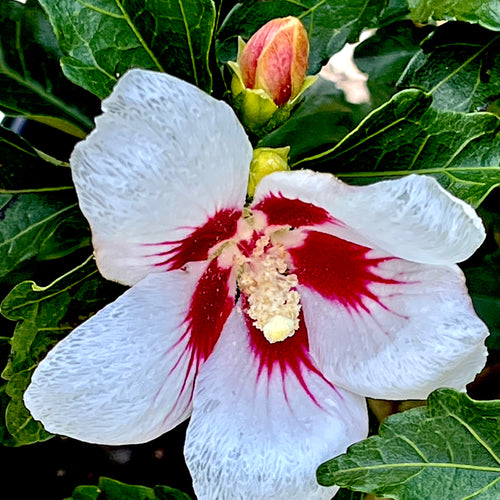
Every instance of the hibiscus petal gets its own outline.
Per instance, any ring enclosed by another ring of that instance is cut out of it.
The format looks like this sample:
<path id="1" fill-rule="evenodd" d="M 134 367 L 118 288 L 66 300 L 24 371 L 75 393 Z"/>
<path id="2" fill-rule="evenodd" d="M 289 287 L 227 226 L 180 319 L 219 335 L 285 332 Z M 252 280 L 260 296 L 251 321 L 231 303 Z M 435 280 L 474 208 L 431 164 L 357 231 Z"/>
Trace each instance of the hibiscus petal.
<path id="1" fill-rule="evenodd" d="M 197 265 L 194 270 L 151 274 L 76 329 L 55 347 L 40 364 L 25 395 L 25 403 L 35 418 L 41 421 L 48 431 L 85 441 L 106 444 L 128 444 L 148 441 L 169 430 L 188 417 L 191 410 L 193 383 L 198 365 L 213 348 L 204 336 L 218 338 L 218 332 L 210 332 L 205 322 L 203 332 L 198 331 L 204 311 L 196 311 L 196 307 L 204 305 L 207 310 L 211 310 L 208 304 L 199 304 L 201 294 L 207 294 L 211 274 L 205 266 Z M 218 306 L 223 304 L 227 297 L 222 293 Z"/>
<path id="2" fill-rule="evenodd" d="M 147 245 L 183 240 L 221 211 L 241 210 L 245 199 L 252 148 L 243 129 L 229 106 L 212 98 L 194 86 L 169 75 L 143 70 L 131 70 L 121 78 L 110 96 L 103 103 L 104 114 L 96 119 L 96 129 L 82 142 L 77 145 L 71 158 L 72 171 L 81 207 L 91 226 L 98 265 L 104 276 L 131 286 L 151 271 L 153 265 L 161 261 Z"/>
<path id="3" fill-rule="evenodd" d="M 257 187 L 254 204 L 258 204 L 271 193 L 313 204 L 326 210 L 335 218 L 345 224 L 347 231 L 342 233 L 336 230 L 336 234 L 361 244 L 380 248 L 392 255 L 416 262 L 435 264 L 449 264 L 465 260 L 480 246 L 485 236 L 483 225 L 474 210 L 467 204 L 448 193 L 431 177 L 412 175 L 395 180 L 384 181 L 365 186 L 349 186 L 331 175 L 305 171 L 279 172 L 266 176 Z"/>
<path id="4" fill-rule="evenodd" d="M 195 387 L 193 412 L 187 434 L 185 452 L 187 463 L 192 475 L 198 500 L 329 500 L 337 489 L 318 486 L 315 477 L 315 469 L 325 460 L 344 452 L 349 445 L 367 436 L 367 414 L 364 400 L 356 395 L 335 388 L 305 362 L 300 369 L 294 362 L 297 345 L 287 354 L 286 343 L 294 340 L 293 336 L 277 347 L 281 356 L 290 356 L 290 370 L 281 370 L 285 364 L 283 358 L 275 359 L 275 369 L 271 369 L 269 352 L 258 348 L 247 327 L 240 311 L 234 310 L 211 357 L 201 368 Z"/>
<path id="5" fill-rule="evenodd" d="M 341 242 L 329 235 L 311 232 L 302 247 L 290 251 L 300 284 L 299 289 L 310 341 L 310 350 L 322 370 L 332 382 L 364 396 L 385 399 L 425 399 L 431 391 L 439 387 L 451 387 L 461 390 L 484 365 L 486 354 L 484 340 L 488 333 L 487 329 L 475 314 L 465 286 L 463 275 L 457 266 L 433 266 L 409 262 L 347 242 Z M 326 265 L 327 255 L 332 260 Z"/>

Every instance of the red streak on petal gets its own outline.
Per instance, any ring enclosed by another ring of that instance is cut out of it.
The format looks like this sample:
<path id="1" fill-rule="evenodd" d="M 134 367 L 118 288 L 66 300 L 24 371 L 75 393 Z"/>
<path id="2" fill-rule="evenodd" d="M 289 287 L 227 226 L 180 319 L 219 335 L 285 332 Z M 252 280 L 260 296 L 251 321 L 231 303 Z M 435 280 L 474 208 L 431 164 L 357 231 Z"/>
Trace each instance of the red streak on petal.
<path id="1" fill-rule="evenodd" d="M 169 373 L 172 373 L 178 369 L 185 369 L 185 378 L 180 391 L 181 395 L 189 387 L 191 391 L 190 399 L 195 386 L 189 385 L 190 377 L 194 369 L 194 378 L 198 373 L 200 365 L 210 356 L 220 336 L 227 319 L 233 308 L 235 301 L 230 292 L 229 281 L 232 272 L 232 268 L 219 268 L 217 259 L 213 259 L 201 277 L 192 296 L 189 310 L 184 321 L 185 333 L 171 349 L 175 348 L 187 338 L 187 343 L 184 351 Z"/>
<path id="2" fill-rule="evenodd" d="M 370 289 L 370 284 L 374 283 L 391 284 L 399 284 L 400 282 L 394 280 L 382 278 L 375 273 L 375 267 L 390 258 L 370 258 L 366 256 L 370 249 L 341 239 L 336 237 L 315 231 L 310 231 L 307 236 L 302 246 L 289 249 L 294 267 L 293 271 L 297 276 L 300 284 L 313 289 L 326 298 L 339 303 L 345 307 L 357 311 L 361 309 L 368 311 L 365 301 L 367 297 L 384 307 L 379 298 Z"/>
<path id="3" fill-rule="evenodd" d="M 325 210 L 310 203 L 304 202 L 298 199 L 289 199 L 280 194 L 278 196 L 270 194 L 256 205 L 252 210 L 259 210 L 265 213 L 269 225 L 288 225 L 295 228 L 306 226 L 318 225 L 326 223 L 334 223 L 341 224 L 335 219 Z"/>
<path id="4" fill-rule="evenodd" d="M 215 245 L 228 239 L 235 235 L 237 228 L 237 223 L 241 216 L 241 211 L 230 209 L 225 209 L 219 211 L 213 216 L 208 219 L 203 225 L 193 230 L 193 232 L 184 239 L 177 241 L 161 242 L 153 246 L 174 245 L 172 248 L 164 252 L 153 254 L 157 256 L 168 256 L 167 259 L 155 264 L 155 266 L 169 266 L 168 270 L 179 269 L 189 262 L 207 260 L 209 252 Z"/>
<path id="5" fill-rule="evenodd" d="M 187 329 L 185 335 L 189 335 L 187 347 L 191 354 L 190 366 L 194 364 L 198 365 L 210 356 L 219 338 L 225 323 L 234 306 L 234 298 L 230 295 L 229 281 L 232 269 L 230 268 L 225 269 L 218 266 L 217 259 L 213 259 L 200 279 L 193 295 L 188 313 L 185 322 Z"/>
<path id="6" fill-rule="evenodd" d="M 321 373 L 317 368 L 310 356 L 307 330 L 303 316 L 301 311 L 299 318 L 299 329 L 290 337 L 281 342 L 271 343 L 264 337 L 263 333 L 253 325 L 253 321 L 246 313 L 244 315 L 249 334 L 250 345 L 253 353 L 258 360 L 259 364 L 258 373 L 258 378 L 265 376 L 270 377 L 275 371 L 279 372 L 282 380 L 284 393 L 286 398 L 286 383 L 287 377 L 292 376 L 296 378 L 300 385 L 317 406 L 321 407 L 321 404 L 316 399 L 309 388 L 304 377 L 304 371 L 309 371 L 320 377 L 324 381 L 335 390 L 333 386 Z M 246 300 L 243 296 L 243 308 L 245 305 Z"/>
<path id="7" fill-rule="evenodd" d="M 238 248 L 241 253 L 246 257 L 250 257 L 256 246 L 257 241 L 258 241 L 261 236 L 261 234 L 254 232 L 249 240 L 243 240 L 238 243 Z"/>

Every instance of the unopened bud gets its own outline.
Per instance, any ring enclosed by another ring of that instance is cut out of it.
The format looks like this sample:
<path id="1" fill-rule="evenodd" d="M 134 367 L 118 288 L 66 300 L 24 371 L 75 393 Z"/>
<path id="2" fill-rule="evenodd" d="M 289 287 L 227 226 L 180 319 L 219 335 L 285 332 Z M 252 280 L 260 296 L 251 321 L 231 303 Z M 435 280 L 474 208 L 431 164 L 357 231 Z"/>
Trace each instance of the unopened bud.
<path id="1" fill-rule="evenodd" d="M 267 23 L 252 36 L 238 57 L 238 63 L 240 67 L 242 79 L 246 88 L 264 90 L 272 99 L 277 106 L 281 106 L 299 94 L 307 72 L 309 51 L 309 43 L 306 31 L 300 20 L 292 16 L 284 18 L 274 19 Z"/>
<path id="2" fill-rule="evenodd" d="M 289 170 L 288 161 L 289 146 L 281 148 L 258 148 L 254 150 L 253 158 L 250 165 L 249 181 L 248 186 L 248 194 L 251 198 L 254 196 L 256 187 L 262 178 L 274 172 Z"/>
<path id="3" fill-rule="evenodd" d="M 237 64 L 233 62 L 228 63 L 234 73 L 231 87 L 235 106 L 244 125 L 258 135 L 283 123 L 288 117 L 292 109 L 302 92 L 315 81 L 316 77 L 306 77 L 309 52 L 309 43 L 306 30 L 299 19 L 290 16 L 269 21 L 252 36 L 246 45 L 240 38 Z"/>

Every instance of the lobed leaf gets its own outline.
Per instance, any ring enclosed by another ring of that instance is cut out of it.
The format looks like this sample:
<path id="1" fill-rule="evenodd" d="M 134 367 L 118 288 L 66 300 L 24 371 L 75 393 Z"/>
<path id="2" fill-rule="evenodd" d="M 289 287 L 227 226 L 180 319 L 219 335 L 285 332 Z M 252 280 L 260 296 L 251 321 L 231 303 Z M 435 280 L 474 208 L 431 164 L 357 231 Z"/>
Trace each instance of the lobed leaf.
<path id="1" fill-rule="evenodd" d="M 58 38 L 59 45 L 64 55 L 61 61 L 64 74 L 72 81 L 102 98 L 107 96 L 120 76 L 129 69 L 135 67 L 167 72 L 191 82 L 207 91 L 211 90 L 212 81 L 208 63 L 209 54 L 215 22 L 215 7 L 212 0 L 180 0 L 176 2 L 169 0 L 39 0 L 47 12 Z"/>
<path id="2" fill-rule="evenodd" d="M 417 408 L 390 416 L 380 427 L 379 434 L 351 446 L 345 454 L 328 461 L 318 467 L 317 476 L 320 484 L 330 486 L 334 484 L 399 500 L 436 500 L 437 491 L 441 500 L 496 500 L 500 494 L 500 401 L 473 401 L 465 394 L 448 389 L 440 389 L 429 395 L 427 407 Z"/>
<path id="3" fill-rule="evenodd" d="M 493 189 L 500 185 L 500 119 L 491 113 L 463 113 L 439 111 L 431 107 L 432 97 L 424 92 L 413 90 L 406 90 L 397 94 L 388 102 L 371 113 L 349 134 L 333 148 L 313 156 L 297 161 L 292 167 L 309 163 L 318 169 L 327 170 L 349 182 L 361 184 L 416 173 L 434 176 L 449 192 L 477 207 Z"/>
<path id="4" fill-rule="evenodd" d="M 277 17 L 285 17 L 291 15 L 299 18 L 305 26 L 308 32 L 311 48 L 309 62 L 309 74 L 317 73 L 333 54 L 339 51 L 347 41 L 355 41 L 363 29 L 371 23 L 382 11 L 387 4 L 387 0 L 353 0 L 349 2 L 339 2 L 335 0 L 304 0 L 300 2 L 289 0 L 274 0 L 263 2 L 256 0 L 250 0 L 237 4 L 225 19 L 218 34 L 219 43 L 217 48 L 218 58 L 221 63 L 236 59 L 237 53 L 237 36 L 247 39 L 263 25 L 270 20 Z"/>
<path id="5" fill-rule="evenodd" d="M 51 26 L 45 15 L 38 5 L 33 3 L 24 5 L 14 0 L 3 0 L 0 4 L 0 23 L 3 27 L 0 31 L 0 87 L 2 91 L 0 98 L 0 110 L 11 116 L 24 116 L 47 124 L 81 138 L 94 126 L 90 117 L 97 109 L 97 101 L 89 94 L 69 82 L 64 76 L 59 65 L 60 54 L 55 37 L 51 31 Z"/>
<path id="6" fill-rule="evenodd" d="M 4 393 L 10 398 L 7 402 L 5 412 L 5 428 L 8 438 L 6 444 L 18 446 L 48 439 L 51 435 L 44 431 L 40 423 L 36 422 L 24 406 L 22 399 L 25 390 L 29 384 L 32 372 L 50 348 L 86 318 L 98 310 L 117 294 L 118 286 L 101 278 L 92 259 L 88 258 L 85 262 L 45 287 L 40 287 L 32 281 L 25 281 L 14 287 L 1 304 L 0 311 L 6 318 L 18 322 L 10 342 L 11 350 L 9 361 L 2 374 L 3 378 L 8 381 Z"/>
<path id="7" fill-rule="evenodd" d="M 410 8 L 412 19 L 417 22 L 426 23 L 430 20 L 453 20 L 466 21 L 472 23 L 477 23 L 491 30 L 500 30 L 500 12 L 498 0 L 455 0 L 450 2 L 449 0 L 408 0 L 408 4 Z"/>

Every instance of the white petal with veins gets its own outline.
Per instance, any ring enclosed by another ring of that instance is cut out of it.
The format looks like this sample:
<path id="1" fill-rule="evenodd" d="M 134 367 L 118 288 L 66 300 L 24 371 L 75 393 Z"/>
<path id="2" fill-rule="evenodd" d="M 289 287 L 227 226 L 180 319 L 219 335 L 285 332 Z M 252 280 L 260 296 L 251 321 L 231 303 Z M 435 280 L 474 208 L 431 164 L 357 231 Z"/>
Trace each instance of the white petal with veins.
<path id="1" fill-rule="evenodd" d="M 245 199 L 252 148 L 232 109 L 224 103 L 212 98 L 194 86 L 169 75 L 143 70 L 131 70 L 120 79 L 112 93 L 103 103 L 104 114 L 96 119 L 96 129 L 83 141 L 77 145 L 71 158 L 72 170 L 81 208 L 91 226 L 98 265 L 102 274 L 109 279 L 132 285 L 154 269 L 155 257 L 146 257 L 155 252 L 143 245 L 181 239 L 221 209 L 241 209 Z"/>
<path id="2" fill-rule="evenodd" d="M 326 488 L 317 484 L 314 471 L 324 461 L 344 452 L 349 445 L 367 436 L 367 414 L 364 399 L 346 391 L 335 389 L 317 374 L 304 369 L 303 374 L 307 388 L 317 401 L 317 405 L 291 372 L 287 372 L 283 381 L 281 371 L 277 368 L 270 377 L 265 372 L 258 376 L 259 359 L 251 350 L 243 317 L 236 309 L 229 319 L 214 352 L 201 369 L 196 382 L 193 413 L 188 429 L 185 448 L 186 461 L 193 477 L 195 492 L 199 500 L 330 500 L 337 488 Z"/>
<path id="3" fill-rule="evenodd" d="M 186 353 L 187 339 L 181 339 L 186 329 L 184 323 L 195 286 L 205 266 L 199 266 L 198 271 L 190 273 L 179 271 L 150 275 L 76 329 L 55 347 L 39 365 L 25 394 L 25 402 L 35 419 L 40 420 L 48 431 L 88 442 L 114 445 L 145 442 L 155 438 L 174 427 L 189 416 L 194 373 L 186 374 L 189 357 Z"/>
<path id="4" fill-rule="evenodd" d="M 476 315 L 466 289 L 463 276 L 457 266 L 431 266 L 393 259 L 381 263 L 375 272 L 385 278 L 398 280 L 399 284 L 374 283 L 368 287 L 379 301 L 366 298 L 363 302 L 366 309 L 355 311 L 324 297 L 307 287 L 299 286 L 306 323 L 309 331 L 311 352 L 323 372 L 332 382 L 359 394 L 379 399 L 426 399 L 430 392 L 440 387 L 448 387 L 462 390 L 484 366 L 486 355 L 484 341 L 488 333 L 486 326 Z"/>
<path id="5" fill-rule="evenodd" d="M 416 262 L 435 264 L 445 264 L 461 262 L 471 256 L 484 240 L 485 232 L 481 221 L 473 209 L 464 202 L 452 196 L 431 177 L 412 175 L 395 180 L 384 181 L 365 186 L 350 186 L 340 181 L 330 174 L 303 171 L 279 172 L 266 176 L 257 187 L 254 204 L 270 193 L 281 193 L 288 198 L 301 200 L 323 208 L 346 225 L 345 231 L 337 228 L 334 234 L 366 246 L 377 247 L 395 256 Z"/>

